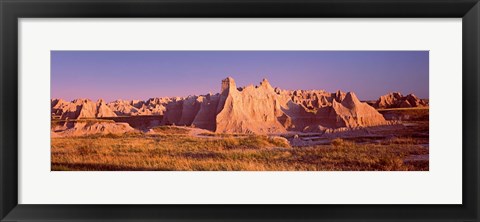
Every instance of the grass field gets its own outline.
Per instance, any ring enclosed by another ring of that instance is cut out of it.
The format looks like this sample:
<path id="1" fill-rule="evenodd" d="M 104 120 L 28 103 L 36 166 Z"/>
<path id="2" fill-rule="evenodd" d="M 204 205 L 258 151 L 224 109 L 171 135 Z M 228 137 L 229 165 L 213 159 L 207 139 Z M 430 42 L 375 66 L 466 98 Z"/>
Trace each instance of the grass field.
<path id="1" fill-rule="evenodd" d="M 428 170 L 428 159 L 411 161 L 411 157 L 422 156 L 428 156 L 428 148 L 423 147 L 417 139 L 407 137 L 393 138 L 384 140 L 379 143 L 362 143 L 352 140 L 334 139 L 329 144 L 306 147 L 291 147 L 285 140 L 274 137 L 255 135 L 231 136 L 225 135 L 209 138 L 199 138 L 188 135 L 188 130 L 178 129 L 174 127 L 161 127 L 154 130 L 156 134 L 133 133 L 122 135 L 102 135 L 76 137 L 52 138 L 51 155 L 51 166 L 54 171 L 70 170 L 83 171 L 115 171 L 119 170 L 132 171 L 275 171 L 312 171 L 385 171 Z"/>
<path id="2" fill-rule="evenodd" d="M 382 109 L 378 109 L 377 111 L 383 115 L 387 120 L 398 120 L 419 121 L 429 121 L 429 107 L 415 107 L 413 108 L 404 108 Z"/>

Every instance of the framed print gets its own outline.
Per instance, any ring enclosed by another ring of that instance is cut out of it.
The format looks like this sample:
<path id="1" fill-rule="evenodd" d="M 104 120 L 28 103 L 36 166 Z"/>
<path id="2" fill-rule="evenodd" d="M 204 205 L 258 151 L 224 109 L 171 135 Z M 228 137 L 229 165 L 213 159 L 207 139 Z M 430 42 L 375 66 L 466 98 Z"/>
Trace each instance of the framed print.
<path id="1" fill-rule="evenodd" d="M 51 171 L 347 171 L 429 171 L 428 51 L 244 51 L 51 51 Z M 314 88 L 321 82 L 334 82 L 338 79 L 376 78 L 376 85 L 386 85 L 397 76 L 400 83 L 391 87 L 416 91 L 418 96 L 412 93 L 405 95 L 395 91 L 374 99 L 375 95 L 392 89 L 386 87 L 375 92 L 365 81 L 353 88 L 361 91 L 353 92 L 297 89 L 301 87 Z M 256 70 L 268 71 L 276 73 L 265 78 L 256 86 L 252 84 L 243 87 L 237 84 L 257 77 Z M 240 66 L 234 77 L 221 77 L 235 66 Z M 405 68 L 373 70 L 381 63 L 386 67 L 400 66 Z M 150 98 L 146 100 L 114 99 L 119 97 L 132 98 L 136 96 Z M 151 75 L 152 70 L 159 73 L 175 72 L 177 75 Z M 220 61 L 228 69 L 212 69 Z M 298 81 L 291 80 L 291 72 L 297 72 Z M 143 89 L 144 93 L 135 96 L 137 91 L 133 85 Z M 347 71 L 337 67 L 343 63 L 349 64 Z M 212 91 L 217 88 L 221 91 L 202 95 L 201 91 Z M 361 102 L 361 94 L 368 96 L 369 102 Z M 294 91 L 272 86 L 275 82 Z M 147 95 L 176 95 L 171 97 L 150 97 Z M 352 69 L 367 69 L 362 73 L 349 71 Z M 185 71 L 177 64 L 188 63 Z M 318 70 L 332 70 L 327 76 Z M 143 79 L 149 79 L 154 85 L 147 85 Z M 197 89 L 198 95 L 185 95 L 195 93 L 190 89 Z M 168 84 L 172 82 L 182 83 L 182 86 Z M 402 78 L 414 80 L 403 83 Z M 82 99 L 87 94 L 92 97 Z M 287 68 L 290 72 L 281 72 Z M 128 66 L 122 67 L 124 61 Z"/>
<path id="2" fill-rule="evenodd" d="M 261 1 L 257 2 L 213 1 L 54 1 L 2 1 L 1 138 L 1 195 L 0 214 L 3 221 L 94 220 L 208 220 L 229 221 L 288 220 L 349 221 L 372 220 L 401 221 L 478 221 L 478 102 L 479 6 L 477 1 L 301 1 Z"/>

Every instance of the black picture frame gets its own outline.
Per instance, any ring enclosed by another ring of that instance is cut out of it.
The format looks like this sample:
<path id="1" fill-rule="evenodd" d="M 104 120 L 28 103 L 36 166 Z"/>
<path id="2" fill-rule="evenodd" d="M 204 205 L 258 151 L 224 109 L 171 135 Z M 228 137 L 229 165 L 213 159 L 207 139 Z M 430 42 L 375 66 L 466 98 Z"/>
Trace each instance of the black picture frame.
<path id="1" fill-rule="evenodd" d="M 116 1 L 98 0 L 0 0 L 1 30 L 0 120 L 0 221 L 195 221 L 379 221 L 479 221 L 479 136 L 479 74 L 480 6 L 477 0 L 260 0 L 256 1 L 248 0 L 120 0 Z M 32 205 L 18 204 L 18 66 L 18 18 L 45 18 L 67 18 L 86 17 L 90 18 L 153 17 L 210 17 L 214 18 L 241 17 L 277 18 L 282 17 L 310 17 L 409 18 L 434 18 L 453 17 L 462 18 L 463 70 L 462 78 L 463 126 L 463 204 L 459 205 Z"/>

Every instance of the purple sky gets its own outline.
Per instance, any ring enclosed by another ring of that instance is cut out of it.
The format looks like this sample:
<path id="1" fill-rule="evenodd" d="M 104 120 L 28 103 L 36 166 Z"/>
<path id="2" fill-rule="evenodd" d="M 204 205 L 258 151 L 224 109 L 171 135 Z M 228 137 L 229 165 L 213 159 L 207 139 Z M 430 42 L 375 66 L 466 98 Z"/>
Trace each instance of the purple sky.
<path id="1" fill-rule="evenodd" d="M 145 100 L 152 97 L 196 95 L 219 92 L 222 79 L 228 76 L 234 77 L 238 87 L 253 84 L 258 85 L 263 78 L 267 78 L 273 87 L 279 87 L 283 89 L 323 89 L 333 92 L 339 89 L 343 91 L 354 91 L 361 100 L 373 100 L 389 92 L 398 91 L 404 94 L 413 93 L 422 98 L 429 98 L 429 51 L 423 51 L 51 51 L 51 97 L 69 100 L 76 98 L 104 99 L 108 102 L 117 99 L 136 99 Z"/>

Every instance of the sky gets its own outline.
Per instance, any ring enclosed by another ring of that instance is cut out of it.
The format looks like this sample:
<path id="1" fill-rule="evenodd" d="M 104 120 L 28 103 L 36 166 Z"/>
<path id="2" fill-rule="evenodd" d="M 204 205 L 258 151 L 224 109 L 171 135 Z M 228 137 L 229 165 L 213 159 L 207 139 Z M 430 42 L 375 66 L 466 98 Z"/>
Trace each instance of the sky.
<path id="1" fill-rule="evenodd" d="M 197 95 L 220 92 L 221 80 L 229 76 L 234 78 L 238 87 L 251 84 L 258 85 L 263 78 L 267 78 L 272 86 L 290 90 L 303 89 L 323 89 L 332 93 L 338 90 L 355 92 L 360 100 L 374 100 L 381 96 L 390 92 L 413 93 L 421 98 L 429 98 L 429 51 L 423 51 L 51 51 L 51 97 L 72 100 L 76 98 L 88 98 L 94 100 L 102 98 L 108 102 L 118 99 L 133 99 L 146 100 L 153 97 L 163 97 Z"/>

